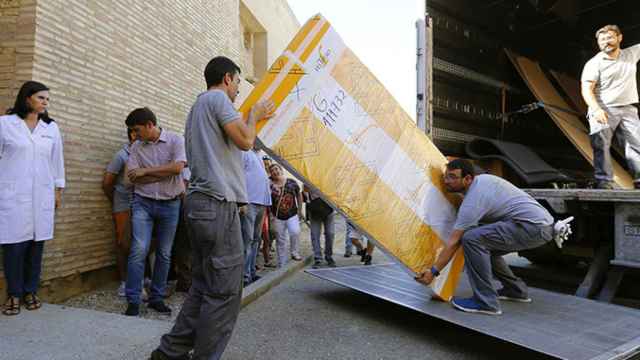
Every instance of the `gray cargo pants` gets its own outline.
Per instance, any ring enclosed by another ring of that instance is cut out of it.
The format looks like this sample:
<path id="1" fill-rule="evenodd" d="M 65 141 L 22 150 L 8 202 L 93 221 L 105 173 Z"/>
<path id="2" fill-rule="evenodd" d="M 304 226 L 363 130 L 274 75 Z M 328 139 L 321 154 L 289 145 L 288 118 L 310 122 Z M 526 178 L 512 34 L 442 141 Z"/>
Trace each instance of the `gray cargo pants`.
<path id="1" fill-rule="evenodd" d="M 322 261 L 322 248 L 321 243 L 322 227 L 324 226 L 325 245 L 324 252 L 324 256 L 325 260 L 332 259 L 333 253 L 333 248 L 335 233 L 335 224 L 334 219 L 336 214 L 335 211 L 328 215 L 323 219 L 317 217 L 312 213 L 310 213 L 310 234 L 315 261 Z"/>
<path id="2" fill-rule="evenodd" d="M 602 181 L 613 181 L 613 172 L 610 148 L 614 134 L 623 151 L 631 174 L 635 182 L 640 182 L 640 121 L 637 108 L 631 104 L 626 106 L 612 107 L 606 109 L 608 116 L 609 128 L 604 129 L 590 136 L 594 155 L 595 179 Z"/>
<path id="3" fill-rule="evenodd" d="M 163 335 L 158 349 L 170 358 L 182 358 L 193 348 L 193 359 L 202 360 L 220 359 L 230 338 L 240 310 L 244 256 L 244 249 L 237 203 L 222 202 L 200 193 L 193 193 L 186 197 L 185 212 L 188 235 L 191 240 L 193 253 L 192 273 L 192 285 L 172 330 L 167 334 Z"/>
<path id="4" fill-rule="evenodd" d="M 521 279 L 515 276 L 504 260 L 503 255 L 511 252 L 535 248 L 543 245 L 553 238 L 553 225 L 545 226 L 522 222 L 504 221 L 485 225 L 470 229 L 464 232 L 461 241 L 465 258 L 465 269 L 476 300 L 485 307 L 494 310 L 499 310 L 498 295 L 492 283 L 492 273 L 502 284 L 505 289 L 512 293 L 527 297 L 527 287 Z"/>

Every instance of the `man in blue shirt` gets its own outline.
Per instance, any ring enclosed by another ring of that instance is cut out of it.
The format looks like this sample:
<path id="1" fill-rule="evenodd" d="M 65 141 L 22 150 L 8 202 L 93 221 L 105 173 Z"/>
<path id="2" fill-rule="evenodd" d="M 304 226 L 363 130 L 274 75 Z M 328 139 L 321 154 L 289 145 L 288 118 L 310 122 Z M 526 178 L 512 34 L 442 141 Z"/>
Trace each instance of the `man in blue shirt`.
<path id="1" fill-rule="evenodd" d="M 262 231 L 262 225 L 266 209 L 272 204 L 271 200 L 270 181 L 261 159 L 255 148 L 251 150 L 243 152 L 242 156 L 246 182 L 247 194 L 247 205 L 240 208 L 240 215 L 245 252 L 245 260 L 244 279 L 243 284 L 246 286 L 260 278 L 256 273 L 256 259 Z"/>

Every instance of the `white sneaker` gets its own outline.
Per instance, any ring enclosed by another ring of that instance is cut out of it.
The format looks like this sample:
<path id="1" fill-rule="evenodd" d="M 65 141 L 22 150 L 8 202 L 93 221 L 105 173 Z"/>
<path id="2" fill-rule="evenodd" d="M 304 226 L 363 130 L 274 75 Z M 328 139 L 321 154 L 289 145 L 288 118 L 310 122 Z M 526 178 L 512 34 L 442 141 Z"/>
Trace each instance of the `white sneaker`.
<path id="1" fill-rule="evenodd" d="M 122 281 L 119 286 L 117 290 L 117 295 L 120 297 L 124 297 L 126 296 L 125 289 L 125 283 L 126 282 Z"/>
<path id="2" fill-rule="evenodd" d="M 554 235 L 554 240 L 558 248 L 562 248 L 563 242 L 567 240 L 569 236 L 572 232 L 571 228 L 570 223 L 575 217 L 571 216 L 565 219 L 557 221 L 554 225 L 553 230 Z"/>

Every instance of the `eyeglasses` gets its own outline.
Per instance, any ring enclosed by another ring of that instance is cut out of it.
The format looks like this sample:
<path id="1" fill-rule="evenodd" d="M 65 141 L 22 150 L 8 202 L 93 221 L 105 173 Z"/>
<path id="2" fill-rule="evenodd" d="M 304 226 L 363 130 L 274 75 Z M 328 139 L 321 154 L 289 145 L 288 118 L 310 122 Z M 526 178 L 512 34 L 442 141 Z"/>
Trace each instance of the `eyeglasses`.
<path id="1" fill-rule="evenodd" d="M 453 173 L 446 173 L 444 176 L 445 179 L 448 180 L 457 180 L 462 178 L 463 177 Z"/>

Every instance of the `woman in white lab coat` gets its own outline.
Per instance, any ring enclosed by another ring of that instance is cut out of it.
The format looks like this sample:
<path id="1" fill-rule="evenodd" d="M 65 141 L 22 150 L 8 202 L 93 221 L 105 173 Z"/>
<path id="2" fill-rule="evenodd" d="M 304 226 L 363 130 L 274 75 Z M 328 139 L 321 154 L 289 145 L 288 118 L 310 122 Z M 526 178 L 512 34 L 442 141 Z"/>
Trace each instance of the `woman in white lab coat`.
<path id="1" fill-rule="evenodd" d="M 5 315 L 18 315 L 22 303 L 29 310 L 37 310 L 41 305 L 36 293 L 40 278 L 44 240 L 53 239 L 54 210 L 60 206 L 62 190 L 65 185 L 62 139 L 57 124 L 48 116 L 49 90 L 45 85 L 34 81 L 28 81 L 22 85 L 14 105 L 5 116 L 0 116 L 0 189 L 0 243 L 2 247 L 4 273 L 7 284 L 7 299 L 1 312 Z"/>

